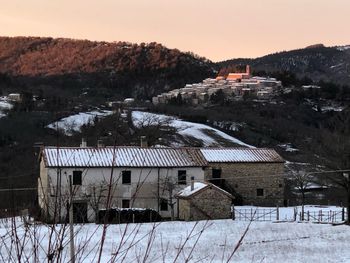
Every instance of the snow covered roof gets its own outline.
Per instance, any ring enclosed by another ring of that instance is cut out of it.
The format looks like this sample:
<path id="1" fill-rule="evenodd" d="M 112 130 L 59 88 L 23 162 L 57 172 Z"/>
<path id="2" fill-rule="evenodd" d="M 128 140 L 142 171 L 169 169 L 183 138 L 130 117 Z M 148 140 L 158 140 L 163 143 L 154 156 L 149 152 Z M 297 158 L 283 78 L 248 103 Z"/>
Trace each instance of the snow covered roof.
<path id="1" fill-rule="evenodd" d="M 231 162 L 235 163 L 246 162 L 266 162 L 270 163 L 279 162 L 284 162 L 283 158 L 273 149 L 259 148 L 202 148 L 200 150 L 204 157 L 207 162 L 212 163 L 219 162 L 217 163 L 223 162 L 227 162 L 227 163 Z"/>
<path id="2" fill-rule="evenodd" d="M 196 194 L 197 194 L 203 190 L 210 187 L 215 189 L 218 191 L 222 192 L 232 198 L 234 197 L 229 193 L 222 189 L 210 183 L 208 183 L 194 182 L 194 186 L 192 191 L 191 189 L 191 186 L 187 186 L 187 187 L 180 191 L 176 194 L 176 197 L 181 198 L 187 198 Z"/>
<path id="3" fill-rule="evenodd" d="M 199 151 L 191 148 L 152 148 L 130 147 L 122 146 L 124 147 L 99 147 L 95 148 L 91 147 L 43 147 L 42 154 L 46 167 L 130 167 L 202 167 L 208 165 Z"/>
<path id="4" fill-rule="evenodd" d="M 208 166 L 208 163 L 226 162 L 227 163 L 237 163 L 246 162 L 248 163 L 265 162 L 269 163 L 274 162 L 284 162 L 281 156 L 273 149 L 257 148 L 171 148 L 163 147 L 147 148 L 128 146 L 120 146 L 116 147 L 108 146 L 106 147 L 44 147 L 42 150 L 42 156 L 46 167 L 139 167 L 203 167 Z"/>

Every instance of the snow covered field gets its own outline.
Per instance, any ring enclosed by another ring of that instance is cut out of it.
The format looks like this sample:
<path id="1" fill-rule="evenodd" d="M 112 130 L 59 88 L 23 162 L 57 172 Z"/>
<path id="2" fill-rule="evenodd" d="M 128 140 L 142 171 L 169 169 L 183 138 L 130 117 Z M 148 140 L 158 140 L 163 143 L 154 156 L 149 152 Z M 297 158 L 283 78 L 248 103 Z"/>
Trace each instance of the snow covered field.
<path id="1" fill-rule="evenodd" d="M 191 262 L 227 262 L 239 240 L 250 222 L 227 220 L 213 220 L 211 221 L 187 222 L 178 221 L 157 223 L 112 225 L 108 226 L 101 262 L 110 262 L 114 258 L 116 262 L 186 262 L 186 258 Z M 250 227 L 238 250 L 231 258 L 230 262 L 350 262 L 350 252 L 349 248 L 350 236 L 350 228 L 344 225 L 336 226 L 321 224 L 289 222 L 280 223 L 266 222 L 253 222 Z M 75 242 L 77 253 L 77 262 L 96 262 L 102 234 L 102 226 L 91 224 L 75 226 L 76 237 Z M 38 246 L 37 261 L 45 262 L 49 241 L 49 235 L 51 228 L 43 225 L 32 226 L 28 228 L 28 237 L 24 242 L 23 258 L 28 257 L 30 262 L 34 262 L 33 244 L 35 240 Z M 11 243 L 15 233 L 11 231 L 11 222 L 1 222 L 0 227 L 0 261 L 8 263 L 9 251 L 12 251 L 13 262 L 17 262 L 15 255 L 15 243 Z M 63 262 L 69 262 L 68 229 L 66 229 L 62 252 Z M 17 235 L 21 238 L 25 232 L 25 228 L 18 227 Z M 50 244 L 54 244 L 56 234 L 54 234 Z M 56 230 L 62 229 L 61 225 L 57 225 Z"/>
<path id="2" fill-rule="evenodd" d="M 65 134 L 69 136 L 73 134 L 73 132 L 79 132 L 82 126 L 93 122 L 96 116 L 97 117 L 101 118 L 102 117 L 107 116 L 113 113 L 112 111 L 91 111 L 89 112 L 82 112 L 78 114 L 72 115 L 68 117 L 62 119 L 54 123 L 48 125 L 47 127 L 53 129 L 57 129 L 62 130 Z"/>
<path id="3" fill-rule="evenodd" d="M 194 138 L 197 140 L 201 140 L 204 146 L 220 146 L 220 141 L 226 141 L 235 144 L 252 148 L 256 147 L 247 144 L 227 134 L 209 126 L 208 125 L 184 121 L 175 117 L 160 114 L 148 113 L 150 112 L 133 111 L 132 114 L 134 125 L 138 126 L 146 120 L 152 123 L 152 120 L 155 124 L 158 121 L 167 121 L 171 127 L 178 129 L 178 133 L 184 137 Z"/>

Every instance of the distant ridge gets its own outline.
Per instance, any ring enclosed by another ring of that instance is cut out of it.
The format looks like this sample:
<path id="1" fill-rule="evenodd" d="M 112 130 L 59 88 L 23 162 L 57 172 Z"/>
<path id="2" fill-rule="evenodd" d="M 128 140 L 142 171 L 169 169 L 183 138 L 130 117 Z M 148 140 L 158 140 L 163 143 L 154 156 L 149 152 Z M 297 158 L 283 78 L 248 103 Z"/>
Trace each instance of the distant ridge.
<path id="1" fill-rule="evenodd" d="M 300 77 L 308 77 L 315 81 L 323 80 L 330 81 L 341 84 L 350 84 L 350 46 L 343 46 L 327 47 L 322 44 L 315 44 L 302 49 L 280 52 L 253 59 L 247 59 L 243 58 L 227 60 L 216 64 L 220 67 L 226 67 L 234 65 L 242 65 L 251 64 L 253 71 L 258 71 L 275 72 L 288 71 L 294 73 Z"/>

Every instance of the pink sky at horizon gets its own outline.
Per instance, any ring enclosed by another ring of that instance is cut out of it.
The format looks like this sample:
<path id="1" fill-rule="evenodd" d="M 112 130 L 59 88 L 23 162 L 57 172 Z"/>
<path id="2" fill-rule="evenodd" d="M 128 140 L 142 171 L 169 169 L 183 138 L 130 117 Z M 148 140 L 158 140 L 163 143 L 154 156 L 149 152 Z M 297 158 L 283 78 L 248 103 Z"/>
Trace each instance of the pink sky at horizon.
<path id="1" fill-rule="evenodd" d="M 233 0 L 178 0 L 170 2 L 163 0 L 102 0 L 98 1 L 90 0 L 76 0 L 72 1 L 64 0 L 12 0 L 1 3 L 0 16 L 0 36 L 40 36 L 61 37 L 102 41 L 125 41 L 137 43 L 146 42 L 159 42 L 170 48 L 177 48 L 183 51 L 190 51 L 215 61 L 241 57 L 256 57 L 280 51 L 301 48 L 313 44 L 322 43 L 329 46 L 350 44 L 350 33 L 348 27 L 350 23 L 350 0 L 252 0 L 248 2 Z"/>

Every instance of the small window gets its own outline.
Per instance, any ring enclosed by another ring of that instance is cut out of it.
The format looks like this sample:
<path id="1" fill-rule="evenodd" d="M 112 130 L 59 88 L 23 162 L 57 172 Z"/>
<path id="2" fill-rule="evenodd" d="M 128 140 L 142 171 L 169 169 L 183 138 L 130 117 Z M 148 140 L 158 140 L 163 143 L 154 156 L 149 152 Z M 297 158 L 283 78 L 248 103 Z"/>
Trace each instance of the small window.
<path id="1" fill-rule="evenodd" d="M 279 186 L 279 188 L 282 188 L 283 186 L 284 185 L 280 183 Z"/>
<path id="2" fill-rule="evenodd" d="M 82 171 L 73 171 L 73 185 L 82 185 Z"/>
<path id="3" fill-rule="evenodd" d="M 264 189 L 260 188 L 258 188 L 257 191 L 257 196 L 264 196 Z"/>
<path id="4" fill-rule="evenodd" d="M 122 184 L 131 184 L 131 171 L 122 171 Z"/>
<path id="5" fill-rule="evenodd" d="M 221 177 L 221 169 L 212 169 L 212 178 L 215 179 L 220 179 Z"/>
<path id="6" fill-rule="evenodd" d="M 122 202 L 122 208 L 130 208 L 130 200 L 128 199 L 123 199 Z"/>
<path id="7" fill-rule="evenodd" d="M 160 202 L 160 210 L 163 211 L 168 211 L 168 201 L 165 199 L 161 199 Z"/>
<path id="8" fill-rule="evenodd" d="M 178 184 L 185 184 L 186 186 L 186 170 L 179 170 L 178 173 Z"/>

